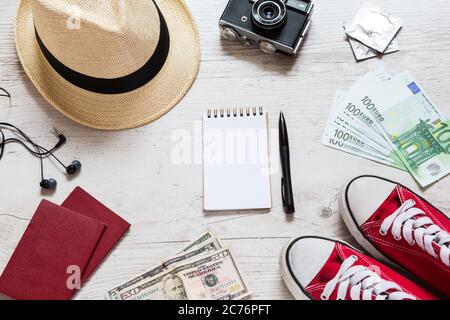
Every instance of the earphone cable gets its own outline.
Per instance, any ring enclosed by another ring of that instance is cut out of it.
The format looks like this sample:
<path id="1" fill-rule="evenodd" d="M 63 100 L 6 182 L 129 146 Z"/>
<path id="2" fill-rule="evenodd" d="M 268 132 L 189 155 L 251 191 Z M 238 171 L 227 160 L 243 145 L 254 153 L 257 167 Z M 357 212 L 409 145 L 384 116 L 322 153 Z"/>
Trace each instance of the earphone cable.
<path id="1" fill-rule="evenodd" d="M 44 172 L 43 163 L 43 157 L 40 153 L 39 147 L 34 144 L 32 144 L 36 151 L 31 150 L 24 142 L 18 139 L 13 138 L 5 139 L 5 136 L 3 131 L 0 127 L 0 132 L 2 140 L 1 139 L 0 148 L 0 160 L 3 158 L 5 147 L 7 143 L 11 142 L 15 142 L 21 144 L 28 151 L 34 155 L 38 156 L 40 159 L 40 167 L 41 179 L 43 179 L 44 175 L 43 170 Z"/>
<path id="2" fill-rule="evenodd" d="M 20 129 L 17 127 L 9 123 L 1 122 L 0 123 L 0 127 L 8 127 L 13 129 L 19 133 L 24 139 L 32 145 L 35 146 L 44 151 L 44 152 L 37 151 L 37 152 L 32 151 L 30 148 L 27 148 L 28 151 L 35 154 L 35 155 L 39 155 L 46 156 L 57 150 L 61 145 L 65 143 L 65 137 L 61 134 L 58 132 L 60 140 L 52 149 L 48 150 L 37 144 L 26 134 Z M 3 141 L 1 142 L 6 144 L 9 139 L 8 139 Z"/>
<path id="3" fill-rule="evenodd" d="M 0 122 L 0 160 L 2 159 L 5 153 L 5 146 L 9 143 L 16 143 L 20 145 L 31 154 L 39 158 L 40 162 L 41 181 L 40 186 L 44 189 L 55 189 L 57 184 L 56 180 L 52 179 L 44 179 L 44 158 L 51 157 L 59 163 L 65 170 L 67 175 L 73 175 L 81 170 L 81 162 L 77 160 L 72 161 L 72 163 L 67 166 L 53 153 L 66 143 L 66 137 L 54 127 L 53 129 L 54 133 L 58 139 L 58 141 L 53 148 L 48 149 L 36 143 L 24 132 L 16 126 L 12 124 L 4 122 Z M 11 96 L 8 91 L 0 87 L 0 97 L 8 97 L 11 104 Z M 7 139 L 3 130 L 8 130 L 15 134 L 15 137 Z"/>
<path id="4" fill-rule="evenodd" d="M 2 158 L 4 153 L 5 143 L 4 145 L 5 140 L 5 136 L 3 132 L 3 129 L 2 131 L 0 127 L 0 132 L 2 139 L 0 146 L 0 161 Z"/>
<path id="5" fill-rule="evenodd" d="M 25 142 L 19 139 L 15 138 L 9 138 L 0 143 L 2 144 L 2 148 L 4 148 L 4 144 L 5 145 L 9 143 L 17 143 L 24 147 L 27 151 L 33 155 L 41 158 L 45 157 L 50 156 L 56 160 L 61 166 L 66 167 L 59 158 L 54 155 L 53 152 L 55 150 L 48 150 L 45 148 L 33 142 L 29 143 L 34 147 L 36 151 L 34 151 L 28 146 L 27 146 Z"/>
<path id="6" fill-rule="evenodd" d="M 9 92 L 5 89 L 1 87 L 0 86 L 0 91 L 4 92 L 2 93 L 0 93 L 0 96 L 9 98 L 11 101 L 11 96 Z"/>

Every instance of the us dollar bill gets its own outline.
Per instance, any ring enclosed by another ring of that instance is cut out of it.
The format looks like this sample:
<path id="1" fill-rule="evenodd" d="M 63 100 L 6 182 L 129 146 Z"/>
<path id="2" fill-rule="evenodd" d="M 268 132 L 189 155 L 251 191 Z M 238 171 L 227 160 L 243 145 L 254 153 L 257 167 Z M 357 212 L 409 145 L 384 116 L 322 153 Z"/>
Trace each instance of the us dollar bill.
<path id="1" fill-rule="evenodd" d="M 192 241 L 178 253 L 187 252 L 191 250 L 197 246 L 205 242 L 210 241 L 214 241 L 219 248 L 223 247 L 223 245 L 219 237 L 218 237 L 210 230 L 206 230 L 205 232 Z"/>
<path id="2" fill-rule="evenodd" d="M 124 290 L 143 280 L 153 277 L 165 271 L 173 265 L 200 255 L 223 248 L 221 241 L 209 230 L 191 243 L 181 251 L 181 253 L 164 261 L 153 269 L 141 274 L 126 282 L 113 288 L 106 292 L 105 297 L 108 300 L 115 300 L 119 299 L 119 293 Z"/>
<path id="3" fill-rule="evenodd" d="M 242 299 L 249 296 L 250 292 L 236 261 L 230 249 L 225 248 L 181 263 L 168 270 L 149 279 L 143 280 L 126 290 L 121 291 L 118 295 L 117 299 L 122 300 L 202 300 L 233 300 Z"/>

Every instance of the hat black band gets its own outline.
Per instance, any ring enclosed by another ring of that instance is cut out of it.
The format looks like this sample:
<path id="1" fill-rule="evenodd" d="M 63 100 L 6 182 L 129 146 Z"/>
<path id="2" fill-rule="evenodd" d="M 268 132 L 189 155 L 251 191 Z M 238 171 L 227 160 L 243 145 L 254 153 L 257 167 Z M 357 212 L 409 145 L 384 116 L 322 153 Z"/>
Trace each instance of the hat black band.
<path id="1" fill-rule="evenodd" d="M 55 71 L 66 80 L 77 87 L 93 92 L 104 94 L 117 94 L 126 93 L 137 89 L 151 81 L 160 71 L 163 67 L 167 59 L 170 47 L 170 37 L 166 21 L 158 7 L 155 3 L 159 15 L 160 23 L 160 34 L 159 41 L 153 54 L 143 67 L 131 74 L 119 78 L 109 79 L 99 78 L 93 77 L 83 74 L 71 69 L 59 61 L 46 47 L 43 43 L 35 27 L 36 38 L 44 56 Z"/>

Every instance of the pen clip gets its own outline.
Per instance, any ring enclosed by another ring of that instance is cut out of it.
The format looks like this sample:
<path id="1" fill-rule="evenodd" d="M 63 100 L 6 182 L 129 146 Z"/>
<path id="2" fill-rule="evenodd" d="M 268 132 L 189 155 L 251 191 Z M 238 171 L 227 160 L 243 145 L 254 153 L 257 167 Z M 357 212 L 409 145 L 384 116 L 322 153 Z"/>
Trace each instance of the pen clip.
<path id="1" fill-rule="evenodd" d="M 283 206 L 286 206 L 285 195 L 285 181 L 284 177 L 282 177 L 281 182 L 281 192 L 283 204 Z"/>

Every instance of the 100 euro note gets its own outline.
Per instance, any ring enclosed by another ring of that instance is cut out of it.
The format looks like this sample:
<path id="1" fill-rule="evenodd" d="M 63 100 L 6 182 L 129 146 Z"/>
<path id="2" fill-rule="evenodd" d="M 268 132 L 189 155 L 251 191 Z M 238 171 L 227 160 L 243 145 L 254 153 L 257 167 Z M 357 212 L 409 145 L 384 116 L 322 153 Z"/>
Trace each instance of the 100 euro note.
<path id="1" fill-rule="evenodd" d="M 182 251 L 175 256 L 165 260 L 152 269 L 133 278 L 126 282 L 113 288 L 106 292 L 105 297 L 108 300 L 120 300 L 120 292 L 128 289 L 139 282 L 153 277 L 167 270 L 172 266 L 183 261 L 185 261 L 197 256 L 210 252 L 219 250 L 224 247 L 219 238 L 215 236 L 215 234 L 208 230 L 186 246 Z"/>
<path id="2" fill-rule="evenodd" d="M 408 71 L 404 71 L 383 85 L 371 88 L 355 97 L 354 102 L 371 114 L 372 118 L 376 120 L 374 124 L 378 131 L 383 135 L 404 165 L 422 187 L 426 187 L 447 175 L 450 171 L 450 162 L 448 146 L 450 139 L 448 128 L 448 120 L 438 109 Z"/>
<path id="3" fill-rule="evenodd" d="M 382 88 L 386 87 L 390 83 L 391 77 L 388 73 L 381 69 L 367 73 L 367 74 L 362 77 L 352 86 L 348 92 L 335 107 L 334 115 L 335 121 L 349 123 L 356 130 L 382 147 L 385 155 L 396 157 L 389 143 L 385 138 L 382 133 L 376 125 L 378 114 L 372 109 L 361 102 L 361 97 L 366 96 L 372 92 L 378 92 Z"/>
<path id="4" fill-rule="evenodd" d="M 342 115 L 346 112 L 338 109 L 346 95 L 338 90 L 330 115 L 325 132 L 325 136 L 334 136 L 332 138 L 350 143 L 363 151 L 369 150 L 374 153 L 384 155 L 388 161 L 389 157 L 392 153 L 392 149 L 389 144 L 386 145 L 379 142 L 377 137 L 373 137 L 369 134 L 367 129 L 359 125 L 355 119 L 346 118 Z M 399 158 L 397 162 L 401 163 Z"/>
<path id="5" fill-rule="evenodd" d="M 338 90 L 335 96 L 329 118 L 323 134 L 322 143 L 327 146 L 336 149 L 374 161 L 394 167 L 399 169 L 406 170 L 406 169 L 401 162 L 392 151 L 386 150 L 385 146 L 382 145 L 368 136 L 368 134 L 364 132 L 364 129 L 358 129 L 359 126 L 354 119 L 351 124 L 346 122 L 341 116 L 341 112 L 339 112 L 338 108 L 342 103 L 347 95 L 346 91 Z"/>
<path id="6" fill-rule="evenodd" d="M 335 118 L 347 123 L 364 137 L 367 138 L 364 142 L 370 141 L 374 142 L 383 149 L 378 149 L 383 155 L 383 162 L 392 162 L 391 166 L 406 170 L 406 166 L 400 158 L 392 145 L 391 141 L 386 136 L 379 124 L 384 121 L 383 111 L 385 106 L 403 101 L 412 95 L 411 91 L 403 84 L 398 82 L 398 78 L 402 79 L 402 74 L 392 78 L 389 74 L 382 70 L 379 70 L 368 73 L 356 82 L 342 102 L 337 108 Z M 374 154 L 370 152 L 371 156 Z"/>
<path id="7" fill-rule="evenodd" d="M 131 287 L 119 292 L 118 300 L 236 300 L 245 298 L 249 296 L 250 292 L 236 261 L 230 249 L 222 249 L 181 263 L 151 278 L 143 280 Z"/>
<path id="8" fill-rule="evenodd" d="M 444 118 L 437 109 L 422 91 L 412 97 L 390 108 L 384 112 L 384 120 L 382 126 L 386 135 L 390 140 L 398 155 L 410 172 L 423 188 L 437 181 L 450 173 L 450 124 L 449 120 Z"/>

